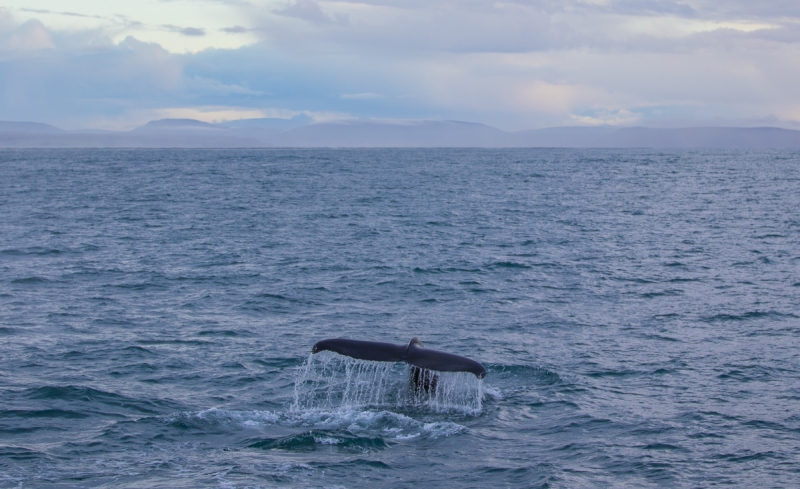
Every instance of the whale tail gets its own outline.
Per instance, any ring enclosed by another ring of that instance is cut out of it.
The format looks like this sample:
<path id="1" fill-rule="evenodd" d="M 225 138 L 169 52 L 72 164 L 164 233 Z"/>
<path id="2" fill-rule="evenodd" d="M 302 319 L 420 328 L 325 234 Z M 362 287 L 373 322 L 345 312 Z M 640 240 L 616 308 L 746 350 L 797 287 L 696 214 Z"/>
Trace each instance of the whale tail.
<path id="1" fill-rule="evenodd" d="M 479 379 L 485 378 L 486 369 L 478 361 L 450 353 L 425 348 L 419 338 L 415 337 L 406 345 L 399 345 L 388 343 L 338 338 L 322 340 L 312 347 L 312 353 L 317 353 L 321 351 L 331 351 L 357 359 L 373 361 L 404 362 L 418 369 L 440 372 L 468 372 L 473 374 Z M 413 377 L 415 370 L 411 369 Z"/>

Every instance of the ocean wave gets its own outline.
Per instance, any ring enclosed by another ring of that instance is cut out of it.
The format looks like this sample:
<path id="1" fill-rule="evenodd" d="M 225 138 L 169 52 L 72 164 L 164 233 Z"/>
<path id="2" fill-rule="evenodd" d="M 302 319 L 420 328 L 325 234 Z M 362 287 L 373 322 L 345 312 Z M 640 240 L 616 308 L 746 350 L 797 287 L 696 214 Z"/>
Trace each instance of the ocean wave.
<path id="1" fill-rule="evenodd" d="M 486 364 L 488 374 L 486 374 L 491 376 L 492 381 L 498 381 L 510 379 L 529 379 L 533 381 L 537 384 L 546 385 L 552 385 L 564 382 L 559 374 L 543 367 L 523 365 Z"/>
<path id="2" fill-rule="evenodd" d="M 174 403 L 165 400 L 153 399 L 140 399 L 83 386 L 46 386 L 27 389 L 20 394 L 25 398 L 42 402 L 76 404 L 90 407 L 93 413 L 98 404 L 103 405 L 105 409 L 125 412 L 132 411 L 142 414 L 152 415 L 160 413 L 166 408 L 175 407 Z"/>
<path id="3" fill-rule="evenodd" d="M 33 276 L 29 277 L 19 278 L 11 280 L 11 283 L 15 285 L 30 285 L 48 283 L 52 281 L 43 277 Z"/>
<path id="4" fill-rule="evenodd" d="M 381 437 L 368 437 L 323 431 L 314 430 L 310 431 L 276 438 L 267 438 L 250 440 L 247 447 L 268 450 L 277 450 L 307 452 L 319 449 L 327 445 L 334 446 L 339 450 L 362 453 L 388 447 L 389 443 Z"/>
<path id="5" fill-rule="evenodd" d="M 722 313 L 704 318 L 705 322 L 745 321 L 769 318 L 772 319 L 798 319 L 798 315 L 791 313 L 783 313 L 776 311 L 750 311 L 739 314 Z"/>
<path id="6" fill-rule="evenodd" d="M 89 414 L 70 410 L 58 409 L 18 409 L 16 410 L 0 410 L 0 418 L 9 418 L 13 417 L 20 418 L 52 418 L 75 419 L 81 419 L 89 417 Z"/>

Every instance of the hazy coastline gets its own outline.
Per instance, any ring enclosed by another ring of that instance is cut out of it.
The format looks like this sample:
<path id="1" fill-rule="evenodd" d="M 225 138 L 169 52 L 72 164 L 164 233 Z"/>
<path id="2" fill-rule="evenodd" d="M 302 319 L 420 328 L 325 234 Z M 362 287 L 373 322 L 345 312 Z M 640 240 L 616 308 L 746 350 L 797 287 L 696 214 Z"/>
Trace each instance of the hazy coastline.
<path id="1" fill-rule="evenodd" d="M 542 148 L 666 148 L 775 149 L 800 148 L 800 131 L 771 127 L 710 127 L 664 128 L 599 126 L 591 127 L 558 127 L 511 132 L 482 124 L 457 121 L 432 121 L 424 120 L 402 121 L 350 120 L 314 123 L 307 119 L 249 119 L 213 124 L 191 119 L 164 119 L 150 122 L 130 131 L 109 131 L 94 129 L 68 131 L 46 124 L 30 122 L 0 122 L 0 148 L 238 148 L 283 147 L 310 148 L 314 147 L 345 148 L 417 147 Z"/>

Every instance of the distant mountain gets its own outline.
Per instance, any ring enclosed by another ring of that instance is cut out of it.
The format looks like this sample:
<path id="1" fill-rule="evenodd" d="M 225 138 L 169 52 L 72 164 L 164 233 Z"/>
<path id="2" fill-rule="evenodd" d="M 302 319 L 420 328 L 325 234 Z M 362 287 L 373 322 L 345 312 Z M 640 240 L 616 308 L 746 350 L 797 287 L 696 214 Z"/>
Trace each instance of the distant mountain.
<path id="1" fill-rule="evenodd" d="M 559 127 L 522 131 L 511 133 L 511 147 L 581 147 L 585 148 L 592 147 L 602 147 L 605 140 L 620 129 L 611 126 L 579 127 Z"/>
<path id="2" fill-rule="evenodd" d="M 606 136 L 601 142 L 603 147 L 640 148 L 721 148 L 800 148 L 800 131 L 768 127 L 750 128 L 733 128 L 717 127 L 695 128 L 665 129 L 653 129 L 641 127 L 621 128 Z"/>
<path id="3" fill-rule="evenodd" d="M 43 135 L 29 134 L 25 135 L 0 133 L 0 148 L 246 148 L 265 147 L 264 143 L 257 139 L 230 137 L 223 135 L 147 134 L 138 134 L 128 132 L 111 134 L 103 133 L 70 133 Z"/>
<path id="4" fill-rule="evenodd" d="M 166 119 L 151 122 L 129 132 L 97 131 L 83 131 L 69 132 L 44 124 L 25 122 L 0 122 L 0 148 L 165 148 L 169 147 L 196 148 L 260 147 L 265 145 L 261 140 L 240 135 L 204 122 L 188 119 Z"/>
<path id="5" fill-rule="evenodd" d="M 213 130 L 215 131 L 224 130 L 224 128 L 208 123 L 192 119 L 162 119 L 149 122 L 133 130 L 136 132 L 151 132 L 174 131 L 182 131 Z"/>
<path id="6" fill-rule="evenodd" d="M 696 128 L 674 129 L 618 128 L 610 126 L 588 127 L 564 127 L 514 132 L 507 132 L 481 124 L 451 121 L 340 121 L 311 124 L 262 138 L 272 146 L 299 147 L 473 147 L 628 148 L 800 148 L 800 131 L 771 128 Z"/>
<path id="7" fill-rule="evenodd" d="M 67 132 L 50 125 L 30 122 L 0 122 L 0 148 L 46 147 L 51 148 L 90 147 L 177 148 L 314 147 L 348 148 L 353 147 L 405 147 L 564 148 L 800 148 L 800 131 L 772 128 L 713 128 L 652 129 L 643 127 L 617 128 L 611 126 L 589 127 L 564 127 L 514 132 L 508 132 L 483 124 L 453 121 L 358 120 L 311 123 L 307 116 L 299 116 L 292 119 L 248 119 L 217 124 L 211 124 L 191 119 L 165 119 L 154 121 L 128 132 L 94 131 Z"/>
<path id="8" fill-rule="evenodd" d="M 243 119 L 215 124 L 223 127 L 239 129 L 247 129 L 258 128 L 265 129 L 286 130 L 309 124 L 314 121 L 309 116 L 302 114 L 289 119 L 271 118 L 265 118 Z"/>
<path id="9" fill-rule="evenodd" d="M 507 145 L 509 133 L 481 124 L 452 121 L 336 121 L 332 122 L 310 124 L 274 135 L 269 141 L 273 146 L 300 147 L 497 147 Z"/>
<path id="10" fill-rule="evenodd" d="M 56 127 L 46 124 L 34 122 L 24 122 L 4 121 L 0 121 L 0 133 L 29 134 L 55 134 L 64 133 L 65 131 Z"/>

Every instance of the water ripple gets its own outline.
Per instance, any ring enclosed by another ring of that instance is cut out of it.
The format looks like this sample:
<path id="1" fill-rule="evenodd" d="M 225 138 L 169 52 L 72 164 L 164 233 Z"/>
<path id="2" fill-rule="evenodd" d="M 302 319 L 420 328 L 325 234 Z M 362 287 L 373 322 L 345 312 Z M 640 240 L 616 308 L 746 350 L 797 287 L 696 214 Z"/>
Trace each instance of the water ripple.
<path id="1" fill-rule="evenodd" d="M 503 150 L 17 150 L 0 152 L 0 399 L 0 487 L 453 487 L 706 487 L 711 485 L 794 487 L 798 473 L 800 358 L 797 354 L 800 220 L 797 151 Z M 489 371 L 484 381 L 453 376 L 446 397 L 410 397 L 405 366 L 330 362 L 309 373 L 308 350 L 319 338 L 346 337 L 405 343 L 416 335 L 430 347 L 479 359 Z"/>

